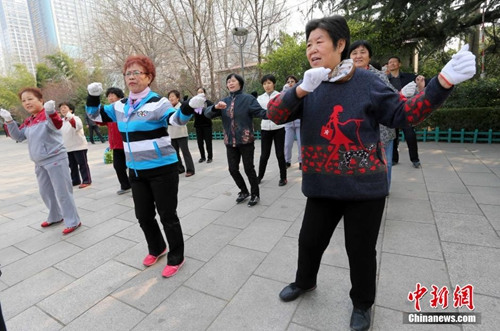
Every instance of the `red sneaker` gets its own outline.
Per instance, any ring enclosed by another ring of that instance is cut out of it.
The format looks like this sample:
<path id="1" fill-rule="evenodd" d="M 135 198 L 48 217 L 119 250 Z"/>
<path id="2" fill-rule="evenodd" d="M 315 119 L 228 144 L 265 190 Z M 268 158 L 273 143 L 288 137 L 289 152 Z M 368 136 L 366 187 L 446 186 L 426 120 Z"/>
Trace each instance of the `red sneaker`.
<path id="1" fill-rule="evenodd" d="M 166 248 L 164 251 L 157 256 L 156 256 L 149 254 L 145 257 L 143 261 L 143 265 L 144 265 L 147 267 L 154 265 L 158 260 L 158 259 L 166 254 L 167 250 Z"/>
<path id="2" fill-rule="evenodd" d="M 170 265 L 165 265 L 167 266 L 163 269 L 162 274 L 163 277 L 168 278 L 174 276 L 183 265 L 185 261 L 185 259 L 179 264 L 174 266 Z"/>
<path id="3" fill-rule="evenodd" d="M 81 221 L 78 225 L 71 227 L 66 228 L 61 232 L 65 235 L 70 233 L 74 231 L 79 227 L 81 226 Z"/>
<path id="4" fill-rule="evenodd" d="M 83 183 L 79 185 L 79 189 L 85 188 L 91 185 L 90 183 Z"/>
<path id="5" fill-rule="evenodd" d="M 46 221 L 45 220 L 42 224 L 41 222 L 41 227 L 49 227 L 49 226 L 63 222 L 63 219 L 60 220 L 55 222 L 50 223 Z"/>

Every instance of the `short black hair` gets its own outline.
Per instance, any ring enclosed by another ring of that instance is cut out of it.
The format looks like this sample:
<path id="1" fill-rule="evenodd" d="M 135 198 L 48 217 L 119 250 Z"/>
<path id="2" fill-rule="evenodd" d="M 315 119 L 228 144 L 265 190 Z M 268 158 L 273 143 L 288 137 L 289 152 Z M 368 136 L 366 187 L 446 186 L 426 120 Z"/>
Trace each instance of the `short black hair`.
<path id="1" fill-rule="evenodd" d="M 59 108 L 64 105 L 65 105 L 70 109 L 73 114 L 75 110 L 75 106 L 72 104 L 68 102 L 62 102 L 58 105 L 58 109 Z"/>
<path id="2" fill-rule="evenodd" d="M 119 88 L 115 87 L 111 87 L 106 90 L 105 96 L 108 97 L 109 94 L 113 94 L 117 96 L 117 97 L 121 99 L 124 98 L 124 92 Z"/>
<path id="3" fill-rule="evenodd" d="M 258 92 L 257 91 L 253 91 L 250 93 L 253 97 L 257 98 L 258 96 Z"/>
<path id="4" fill-rule="evenodd" d="M 203 87 L 199 87 L 198 86 L 197 91 L 201 89 L 203 92 L 204 93 L 206 94 L 206 89 Z"/>
<path id="5" fill-rule="evenodd" d="M 294 79 L 296 84 L 297 83 L 298 83 L 299 80 L 293 75 L 288 75 L 290 76 L 287 76 L 285 81 L 287 82 L 289 79 L 290 78 Z"/>
<path id="6" fill-rule="evenodd" d="M 268 74 L 264 75 L 261 79 L 261 84 L 262 84 L 266 81 L 268 80 L 272 82 L 274 84 L 276 84 L 276 79 L 274 75 L 270 74 Z"/>
<path id="7" fill-rule="evenodd" d="M 388 59 L 388 61 L 393 58 L 397 59 L 399 63 L 401 63 L 401 59 L 397 56 L 390 56 Z"/>
<path id="8" fill-rule="evenodd" d="M 244 81 L 243 77 L 235 73 L 232 73 L 228 75 L 226 79 L 226 86 L 228 80 L 233 77 L 238 80 L 238 81 L 240 85 L 240 89 L 243 90 L 244 82 Z"/>
<path id="9" fill-rule="evenodd" d="M 306 25 L 306 40 L 308 40 L 310 33 L 314 30 L 319 28 L 325 30 L 329 35 L 332 41 L 335 48 L 338 48 L 338 40 L 344 39 L 346 44 L 343 51 L 341 55 L 341 60 L 347 59 L 349 55 L 350 37 L 350 31 L 346 21 L 344 17 L 340 15 L 333 15 L 333 16 L 316 19 L 309 21 Z"/>
<path id="10" fill-rule="evenodd" d="M 349 55 L 356 49 L 361 46 L 367 49 L 370 59 L 372 56 L 372 49 L 370 44 L 365 40 L 359 40 L 352 43 L 349 49 Z"/>
<path id="11" fill-rule="evenodd" d="M 179 100 L 181 97 L 181 95 L 179 91 L 174 89 L 172 90 L 171 90 L 167 93 L 167 97 L 168 97 L 173 93 Z"/>

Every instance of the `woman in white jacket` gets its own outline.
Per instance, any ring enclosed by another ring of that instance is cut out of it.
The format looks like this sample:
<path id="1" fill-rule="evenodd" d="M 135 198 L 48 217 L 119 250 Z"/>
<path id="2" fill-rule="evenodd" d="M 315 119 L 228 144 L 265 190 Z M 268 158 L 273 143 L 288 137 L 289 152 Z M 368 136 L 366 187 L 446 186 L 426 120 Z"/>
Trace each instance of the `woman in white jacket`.
<path id="1" fill-rule="evenodd" d="M 87 157 L 88 146 L 86 138 L 84 134 L 83 124 L 80 118 L 74 115 L 74 111 L 75 107 L 69 103 L 63 102 L 58 106 L 63 122 L 61 130 L 63 137 L 63 142 L 68 154 L 70 172 L 73 186 L 79 186 L 80 189 L 91 185 L 91 177 Z"/>
<path id="2" fill-rule="evenodd" d="M 275 147 L 275 153 L 277 158 L 280 171 L 280 177 L 279 186 L 283 186 L 287 184 L 287 173 L 284 153 L 285 133 L 284 125 L 278 125 L 267 119 L 263 119 L 261 123 L 261 153 L 259 165 L 258 179 L 260 183 L 265 173 L 269 157 L 271 152 L 271 147 L 274 140 Z M 267 105 L 270 100 L 280 93 L 275 90 L 276 79 L 273 75 L 269 74 L 262 77 L 261 82 L 264 88 L 265 92 L 256 99 L 258 101 L 262 108 L 267 109 Z"/>

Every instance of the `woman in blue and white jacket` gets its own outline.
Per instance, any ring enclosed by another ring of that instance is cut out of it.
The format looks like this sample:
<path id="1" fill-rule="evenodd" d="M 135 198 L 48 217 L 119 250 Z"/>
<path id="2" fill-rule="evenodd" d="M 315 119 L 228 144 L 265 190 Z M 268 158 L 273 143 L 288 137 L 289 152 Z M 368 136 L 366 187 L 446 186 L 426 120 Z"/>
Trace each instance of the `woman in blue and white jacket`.
<path id="1" fill-rule="evenodd" d="M 163 277 L 170 277 L 176 274 L 184 262 L 184 242 L 180 222 L 176 212 L 179 177 L 177 167 L 178 159 L 166 129 L 167 125 L 184 125 L 192 116 L 194 108 L 202 106 L 205 101 L 204 95 L 199 95 L 184 103 L 177 111 L 166 98 L 162 98 L 148 87 L 154 80 L 156 73 L 155 66 L 147 56 L 129 56 L 124 64 L 123 71 L 125 82 L 130 92 L 128 97 L 115 102 L 110 105 L 101 105 L 99 97 L 103 90 L 101 83 L 93 83 L 88 86 L 87 112 L 92 119 L 101 122 L 117 122 L 118 128 L 122 136 L 134 203 L 136 216 L 145 235 L 149 252 L 142 263 L 148 267 L 156 263 L 160 257 L 166 254 L 167 247 L 155 217 L 155 208 L 159 215 L 169 246 L 167 264 L 162 273 Z"/>

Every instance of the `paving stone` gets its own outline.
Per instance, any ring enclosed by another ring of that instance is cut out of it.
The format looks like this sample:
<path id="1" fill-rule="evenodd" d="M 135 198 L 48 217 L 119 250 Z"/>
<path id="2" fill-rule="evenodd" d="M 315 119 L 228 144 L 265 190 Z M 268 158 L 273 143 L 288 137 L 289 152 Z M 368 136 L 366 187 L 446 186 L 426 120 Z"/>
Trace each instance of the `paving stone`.
<path id="1" fill-rule="evenodd" d="M 487 296 L 474 293 L 474 304 L 475 308 L 474 313 L 481 313 L 481 324 L 471 324 L 463 325 L 463 330 L 466 331 L 493 330 L 497 330 L 500 322 L 500 316 L 498 313 L 500 310 L 500 298 L 496 297 Z M 466 308 L 459 308 L 460 312 L 471 312 Z"/>
<path id="2" fill-rule="evenodd" d="M 410 312 L 414 311 L 414 303 L 407 299 L 408 293 L 416 290 L 416 284 L 419 283 L 429 289 L 433 284 L 441 288 L 444 286 L 451 288 L 446 263 L 442 261 L 383 252 L 380 261 L 376 300 L 376 305 L 397 310 Z M 428 312 L 433 311 L 428 301 L 421 301 L 421 309 Z"/>
<path id="3" fill-rule="evenodd" d="M 293 222 L 297 217 L 305 208 L 305 200 L 301 199 L 290 199 L 280 198 L 271 206 L 264 211 L 261 216 L 267 218 L 282 220 Z"/>
<path id="4" fill-rule="evenodd" d="M 176 275 L 170 278 L 163 278 L 161 274 L 166 264 L 166 259 L 146 269 L 130 280 L 121 286 L 112 293 L 113 297 L 143 312 L 150 313 L 155 309 L 189 278 L 193 276 L 202 265 L 200 261 L 187 258 L 183 266 Z"/>
<path id="5" fill-rule="evenodd" d="M 128 240 L 112 236 L 54 265 L 57 269 L 61 270 L 74 277 L 79 278 L 97 268 L 121 253 L 135 245 L 135 243 Z"/>
<path id="6" fill-rule="evenodd" d="M 385 231 L 383 241 L 383 251 L 386 252 L 418 257 L 427 258 L 437 260 L 443 260 L 439 239 L 436 227 L 434 224 L 426 224 L 411 222 L 405 222 L 387 221 L 385 225 Z"/>
<path id="7" fill-rule="evenodd" d="M 322 265 L 319 271 L 317 288 L 315 290 L 305 294 L 299 301 L 297 309 L 293 317 L 292 321 L 300 325 L 304 325 L 313 329 L 322 330 L 347 330 L 349 327 L 350 317 L 352 310 L 352 305 L 348 292 L 350 285 L 349 270 L 330 266 Z M 274 294 L 278 296 L 279 291 Z M 288 305 L 291 303 L 284 303 Z"/>
<path id="8" fill-rule="evenodd" d="M 254 276 L 250 278 L 207 330 L 212 331 L 257 330 L 285 330 L 297 306 L 296 302 L 285 303 L 280 301 L 277 295 L 284 285 L 283 283 Z"/>
<path id="9" fill-rule="evenodd" d="M 475 186 L 496 187 L 500 187 L 500 178 L 496 175 L 492 173 L 480 173 L 462 172 L 458 172 L 459 175 L 465 185 L 470 186 Z"/>
<path id="10" fill-rule="evenodd" d="M 484 214 L 487 218 L 491 224 L 496 230 L 500 230 L 500 205 L 487 205 L 481 204 L 479 205 Z"/>
<path id="11" fill-rule="evenodd" d="M 314 329 L 306 328 L 308 327 L 303 326 L 293 323 L 292 322 L 286 330 L 289 331 L 314 331 Z"/>
<path id="12" fill-rule="evenodd" d="M 112 331 L 114 330 L 118 331 L 129 330 L 143 320 L 146 314 L 123 303 L 111 297 L 107 297 L 100 302 L 71 322 L 64 328 L 64 331 L 74 331 L 91 330 L 95 331 L 100 330 Z"/>
<path id="13" fill-rule="evenodd" d="M 54 331 L 61 330 L 63 326 L 55 320 L 38 308 L 36 307 L 31 307 L 25 311 L 10 320 L 6 321 L 7 330 L 12 331 Z"/>
<path id="14" fill-rule="evenodd" d="M 372 331 L 384 331 L 388 330 L 409 331 L 434 331 L 438 330 L 449 331 L 457 331 L 461 330 L 461 327 L 457 325 L 447 325 L 441 324 L 438 326 L 434 324 L 430 325 L 420 324 L 403 324 L 403 311 L 399 311 L 386 308 L 385 307 L 375 306 L 374 311 L 372 322 Z"/>
<path id="15" fill-rule="evenodd" d="M 403 198 L 417 200 L 429 200 L 427 190 L 425 184 L 419 183 L 411 183 L 411 185 L 404 182 L 397 182 L 396 177 L 392 177 L 390 193 L 390 196 L 393 197 Z"/>
<path id="16" fill-rule="evenodd" d="M 115 236 L 129 240 L 138 243 L 145 240 L 144 234 L 138 222 L 134 224 L 115 234 Z"/>
<path id="17" fill-rule="evenodd" d="M 103 299 L 126 282 L 138 274 L 137 270 L 114 261 L 109 261 L 82 277 L 38 303 L 38 307 L 65 324 L 69 323 Z"/>
<path id="18" fill-rule="evenodd" d="M 0 234 L 0 249 L 3 249 L 21 242 L 25 241 L 26 239 L 34 237 L 41 233 L 40 231 L 32 229 L 26 226 L 22 231 L 15 231 L 17 230 L 6 232 L 2 231 Z"/>
<path id="19" fill-rule="evenodd" d="M 482 213 L 476 203 L 469 194 L 442 193 L 438 192 L 430 192 L 429 194 L 432 207 L 434 212 L 444 212 L 465 214 L 482 215 Z"/>
<path id="20" fill-rule="evenodd" d="M 120 216 L 130 211 L 130 207 L 128 207 L 116 204 L 112 204 L 112 205 L 96 211 L 92 212 L 88 212 L 86 216 L 80 215 L 82 225 L 94 228 L 92 227 L 100 226 L 107 221 L 114 218 L 119 219 L 123 221 L 123 217 Z"/>
<path id="21" fill-rule="evenodd" d="M 191 236 L 195 234 L 213 222 L 219 217 L 225 214 L 219 211 L 210 210 L 202 208 L 199 209 L 192 212 L 181 219 L 181 224 L 183 233 Z"/>
<path id="22" fill-rule="evenodd" d="M 386 210 L 386 219 L 390 220 L 401 221 L 407 221 L 434 224 L 434 220 L 431 205 L 429 201 L 425 200 L 419 200 L 404 198 L 400 198 L 396 196 L 392 195 L 388 198 L 388 202 Z"/>
<path id="23" fill-rule="evenodd" d="M 264 253 L 228 245 L 223 249 L 207 263 L 194 275 L 186 282 L 187 286 L 226 300 L 230 300 L 241 287 L 246 282 L 253 272 L 259 265 L 265 257 Z"/>
<path id="24" fill-rule="evenodd" d="M 203 261 L 208 261 L 241 232 L 240 230 L 233 228 L 217 225 L 209 225 L 185 242 L 185 255 L 189 257 Z"/>
<path id="25" fill-rule="evenodd" d="M 213 224 L 222 225 L 236 228 L 240 229 L 244 229 L 255 219 L 262 214 L 263 211 L 267 209 L 267 207 L 257 203 L 254 207 L 245 209 L 242 210 L 242 206 L 236 205 L 232 208 L 216 219 Z"/>
<path id="26" fill-rule="evenodd" d="M 233 189 L 234 185 L 227 184 L 213 183 L 209 185 L 203 184 L 202 189 L 192 194 L 192 196 L 205 199 L 214 199 L 221 195 L 229 195 Z"/>
<path id="27" fill-rule="evenodd" d="M 85 231 L 78 233 L 78 230 L 73 237 L 67 239 L 67 241 L 73 244 L 83 248 L 87 248 L 133 225 L 129 222 L 117 219 L 112 218 L 101 223 Z"/>
<path id="28" fill-rule="evenodd" d="M 495 187 L 475 186 L 468 186 L 468 188 L 471 193 L 474 200 L 479 204 L 500 205 L 500 187 Z"/>
<path id="29" fill-rule="evenodd" d="M 9 246 L 0 250 L 0 256 L 1 258 L 0 263 L 0 268 L 1 268 L 9 264 L 25 257 L 27 254 L 19 249 L 13 246 Z"/>
<path id="30" fill-rule="evenodd" d="M 15 248 L 16 247 L 29 254 L 31 254 L 53 245 L 61 241 L 61 232 L 59 231 L 45 231 L 33 237 L 27 239 L 21 242 L 15 244 Z M 57 229 L 60 228 L 62 232 L 62 230 L 64 227 L 63 223 L 62 225 L 53 229 Z"/>
<path id="31" fill-rule="evenodd" d="M 21 259 L 2 268 L 2 281 L 9 285 L 13 285 L 33 276 L 58 262 L 67 258 L 79 252 L 81 249 L 73 245 L 66 242 L 60 242 L 56 244 Z"/>
<path id="32" fill-rule="evenodd" d="M 498 248 L 494 248 L 444 242 L 442 244 L 445 258 L 449 271 L 450 278 L 453 286 L 459 285 L 463 286 L 467 283 L 474 286 L 474 293 L 500 297 L 500 286 L 498 286 L 498 278 L 491 277 L 491 275 L 500 275 L 500 256 Z"/>
<path id="33" fill-rule="evenodd" d="M 217 316 L 228 302 L 211 296 L 182 286 L 160 305 L 143 321 L 138 326 L 134 328 L 134 331 L 141 331 L 166 330 L 173 331 L 177 330 L 181 331 L 188 330 L 206 330 L 207 328 Z"/>
<path id="34" fill-rule="evenodd" d="M 453 214 L 448 213 L 435 213 L 435 218 L 439 233 L 440 239 L 444 241 L 475 245 L 494 247 L 500 248 L 500 239 L 486 218 L 479 215 Z"/>
<path id="35" fill-rule="evenodd" d="M 283 237 L 271 251 L 270 251 L 254 273 L 255 275 L 280 281 L 286 283 L 291 283 L 295 278 L 295 274 L 297 269 L 298 249 L 298 243 L 297 238 Z"/>
<path id="36" fill-rule="evenodd" d="M 290 226 L 290 222 L 263 218 L 257 218 L 245 229 L 232 240 L 229 244 L 265 252 L 269 252 L 276 244 Z"/>
<path id="37" fill-rule="evenodd" d="M 239 194 L 233 191 L 233 192 L 225 194 L 220 195 L 216 198 L 211 200 L 206 200 L 206 203 L 202 205 L 204 209 L 208 209 L 216 211 L 225 212 L 233 208 L 236 204 L 235 200 Z M 236 207 L 243 208 L 243 207 L 247 208 L 246 201 L 241 203 Z"/>
<path id="38" fill-rule="evenodd" d="M 426 183 L 428 192 L 437 192 L 450 193 L 467 194 L 469 193 L 466 187 L 460 178 L 456 177 L 449 178 L 443 177 L 445 178 L 426 178 Z"/>
<path id="39" fill-rule="evenodd" d="M 8 288 L 0 293 L 0 302 L 2 303 L 2 307 L 4 318 L 7 320 L 19 314 L 39 302 L 39 301 L 52 294 L 74 281 L 74 278 L 64 273 L 53 268 L 48 268 L 29 278 Z"/>

